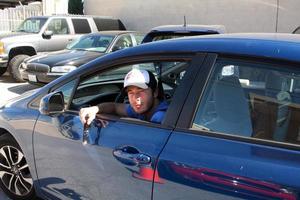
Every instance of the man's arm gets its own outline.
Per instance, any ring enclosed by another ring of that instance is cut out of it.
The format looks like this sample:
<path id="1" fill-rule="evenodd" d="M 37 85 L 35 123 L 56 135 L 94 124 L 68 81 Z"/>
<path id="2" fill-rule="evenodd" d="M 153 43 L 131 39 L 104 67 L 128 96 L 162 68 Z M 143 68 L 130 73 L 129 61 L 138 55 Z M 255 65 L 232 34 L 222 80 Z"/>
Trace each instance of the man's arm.
<path id="1" fill-rule="evenodd" d="M 80 119 L 83 124 L 87 123 L 89 125 L 95 118 L 97 113 L 102 114 L 108 114 L 117 115 L 123 117 L 127 116 L 126 108 L 126 104 L 120 103 L 106 102 L 108 103 L 102 103 L 96 106 L 89 107 L 85 108 L 81 108 L 79 113 Z"/>
<path id="2" fill-rule="evenodd" d="M 106 102 L 108 103 L 102 103 L 98 105 L 98 111 L 97 113 L 108 114 L 119 115 L 117 116 L 123 117 L 127 116 L 126 108 L 126 104 L 120 103 Z"/>

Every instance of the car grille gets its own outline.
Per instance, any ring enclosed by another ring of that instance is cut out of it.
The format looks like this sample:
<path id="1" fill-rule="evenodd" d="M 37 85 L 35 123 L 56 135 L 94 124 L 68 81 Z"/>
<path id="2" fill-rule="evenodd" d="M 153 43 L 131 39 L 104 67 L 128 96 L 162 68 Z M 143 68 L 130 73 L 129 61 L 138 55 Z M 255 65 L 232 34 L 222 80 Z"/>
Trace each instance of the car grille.
<path id="1" fill-rule="evenodd" d="M 30 72 L 39 72 L 48 73 L 50 71 L 50 67 L 48 65 L 37 63 L 28 63 L 27 66 L 27 70 L 25 71 Z"/>

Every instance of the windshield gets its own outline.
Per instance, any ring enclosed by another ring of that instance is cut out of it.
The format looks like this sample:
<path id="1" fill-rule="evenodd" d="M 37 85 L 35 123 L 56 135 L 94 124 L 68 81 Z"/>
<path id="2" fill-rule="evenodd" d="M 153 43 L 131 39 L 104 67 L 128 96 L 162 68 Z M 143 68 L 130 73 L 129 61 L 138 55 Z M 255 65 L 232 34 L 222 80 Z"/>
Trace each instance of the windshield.
<path id="1" fill-rule="evenodd" d="M 47 20 L 47 18 L 29 18 L 25 20 L 20 24 L 20 26 L 14 31 L 19 32 L 34 33 L 38 33 Z"/>
<path id="2" fill-rule="evenodd" d="M 114 36 L 104 35 L 88 35 L 80 38 L 71 43 L 67 46 L 67 49 L 82 49 L 86 50 L 95 51 L 103 53 L 105 53 L 113 40 Z"/>

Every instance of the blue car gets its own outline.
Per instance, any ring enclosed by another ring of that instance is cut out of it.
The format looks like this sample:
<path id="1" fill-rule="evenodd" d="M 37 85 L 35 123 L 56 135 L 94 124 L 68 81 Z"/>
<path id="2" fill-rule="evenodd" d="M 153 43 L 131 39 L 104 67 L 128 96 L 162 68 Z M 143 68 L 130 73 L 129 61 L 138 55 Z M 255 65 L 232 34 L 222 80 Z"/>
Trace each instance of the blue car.
<path id="1" fill-rule="evenodd" d="M 170 199 L 286 199 L 291 200 L 300 199 L 300 36 L 293 34 L 256 34 L 224 34 L 194 37 L 160 41 L 118 51 L 99 58 L 59 78 L 37 90 L 31 91 L 1 106 L 0 114 L 0 185 L 4 192 L 13 199 L 32 199 L 37 196 L 46 199 L 162 199 L 166 200 Z M 96 105 L 102 102 L 128 102 L 128 98 L 122 94 L 123 80 L 126 73 L 134 67 L 152 71 L 160 82 L 163 89 L 163 96 L 170 106 L 161 125 L 136 119 L 107 115 L 96 116 L 108 121 L 108 126 L 102 127 L 98 120 L 94 120 L 89 129 L 84 129 L 78 115 L 79 108 Z"/>

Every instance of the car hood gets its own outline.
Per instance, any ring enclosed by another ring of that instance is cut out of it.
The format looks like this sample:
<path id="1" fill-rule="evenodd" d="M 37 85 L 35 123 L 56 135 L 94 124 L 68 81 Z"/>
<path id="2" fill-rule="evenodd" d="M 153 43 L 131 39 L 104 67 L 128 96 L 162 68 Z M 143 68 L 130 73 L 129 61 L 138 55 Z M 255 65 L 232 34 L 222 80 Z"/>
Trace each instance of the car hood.
<path id="1" fill-rule="evenodd" d="M 25 35 L 32 34 L 32 33 L 17 32 L 5 32 L 0 34 L 0 39 L 2 39 L 12 37 Z"/>
<path id="2" fill-rule="evenodd" d="M 64 66 L 66 65 L 79 66 L 96 58 L 103 55 L 104 53 L 97 52 L 93 51 L 81 50 L 60 50 L 62 51 L 58 51 L 35 56 L 34 56 L 29 59 L 25 61 L 28 63 L 38 63 L 48 65 L 51 67 L 54 66 Z"/>

